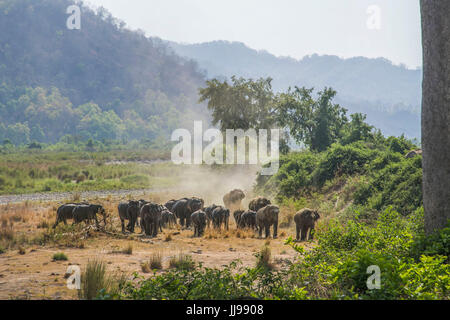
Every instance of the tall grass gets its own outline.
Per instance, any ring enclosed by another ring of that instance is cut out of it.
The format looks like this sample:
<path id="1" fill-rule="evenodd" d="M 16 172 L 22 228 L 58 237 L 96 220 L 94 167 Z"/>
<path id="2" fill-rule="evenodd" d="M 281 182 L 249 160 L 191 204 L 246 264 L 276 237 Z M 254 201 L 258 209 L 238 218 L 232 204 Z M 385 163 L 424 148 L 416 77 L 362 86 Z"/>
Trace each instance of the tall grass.
<path id="1" fill-rule="evenodd" d="M 118 292 L 125 282 L 126 281 L 126 277 L 123 273 L 107 274 L 106 267 L 106 263 L 100 260 L 94 259 L 96 260 L 90 260 L 81 275 L 81 287 L 78 293 L 80 299 L 87 300 L 92 300 L 98 297 L 99 293 L 103 290 L 109 292 L 113 294 Z"/>
<path id="2" fill-rule="evenodd" d="M 187 254 L 181 253 L 179 253 L 179 254 L 173 257 L 169 260 L 169 267 L 172 268 L 183 270 L 191 270 L 195 269 L 195 263 L 191 256 Z"/>
<path id="3" fill-rule="evenodd" d="M 261 268 L 265 270 L 273 270 L 274 266 L 271 260 L 271 251 L 270 247 L 268 243 L 266 243 L 259 252 L 258 251 L 255 255 L 257 259 L 256 262 L 256 268 Z"/>

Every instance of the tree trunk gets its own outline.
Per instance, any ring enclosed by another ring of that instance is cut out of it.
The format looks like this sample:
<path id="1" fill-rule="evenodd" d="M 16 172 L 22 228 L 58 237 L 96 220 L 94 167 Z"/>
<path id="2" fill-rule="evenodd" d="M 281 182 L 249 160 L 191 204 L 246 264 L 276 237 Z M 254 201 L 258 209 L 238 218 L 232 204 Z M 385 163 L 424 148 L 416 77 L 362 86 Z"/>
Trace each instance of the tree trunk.
<path id="1" fill-rule="evenodd" d="M 425 232 L 429 234 L 444 227 L 450 217 L 450 0 L 421 0 L 423 55 L 423 73 L 422 122 L 423 176 L 423 196 L 425 215 Z"/>

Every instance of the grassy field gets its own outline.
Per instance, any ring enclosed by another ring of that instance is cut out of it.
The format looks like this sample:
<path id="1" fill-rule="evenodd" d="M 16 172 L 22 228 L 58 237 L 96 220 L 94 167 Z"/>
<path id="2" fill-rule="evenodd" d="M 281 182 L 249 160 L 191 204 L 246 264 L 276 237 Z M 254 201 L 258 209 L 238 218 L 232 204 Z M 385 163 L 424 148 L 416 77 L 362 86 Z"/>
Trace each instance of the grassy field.
<path id="1" fill-rule="evenodd" d="M 52 192 L 75 191 L 131 189 L 137 189 L 157 187 L 167 187 L 173 185 L 177 171 L 182 169 L 166 162 L 167 154 L 155 151 L 149 150 L 132 153 L 128 151 L 104 152 L 47 152 L 31 151 L 27 153 L 4 154 L 0 155 L 0 194 L 17 194 L 39 192 Z"/>

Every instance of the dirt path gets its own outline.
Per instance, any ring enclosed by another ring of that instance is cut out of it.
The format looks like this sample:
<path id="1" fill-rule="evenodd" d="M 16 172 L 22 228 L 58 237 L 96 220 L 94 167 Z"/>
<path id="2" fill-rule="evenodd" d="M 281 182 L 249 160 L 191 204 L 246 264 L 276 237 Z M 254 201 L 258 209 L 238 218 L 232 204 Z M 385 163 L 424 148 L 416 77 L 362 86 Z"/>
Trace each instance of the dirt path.
<path id="1" fill-rule="evenodd" d="M 137 197 L 141 195 L 152 193 L 157 191 L 162 192 L 176 191 L 177 189 L 175 186 L 174 188 L 160 189 L 161 188 L 145 189 L 123 190 L 110 190 L 94 191 L 72 192 L 59 192 L 37 193 L 26 194 L 10 195 L 0 195 L 0 204 L 17 203 L 28 201 L 44 201 L 53 202 L 66 200 L 72 198 L 74 194 L 79 194 L 81 199 L 90 199 L 111 197 L 119 197 L 129 195 L 133 197 Z"/>

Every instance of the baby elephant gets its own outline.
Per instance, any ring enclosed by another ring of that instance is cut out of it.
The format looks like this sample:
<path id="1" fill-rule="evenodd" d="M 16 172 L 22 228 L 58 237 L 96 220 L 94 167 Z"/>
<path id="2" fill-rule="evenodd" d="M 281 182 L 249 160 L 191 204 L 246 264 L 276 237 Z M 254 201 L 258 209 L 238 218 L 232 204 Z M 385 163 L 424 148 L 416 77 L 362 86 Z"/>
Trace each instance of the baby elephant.
<path id="1" fill-rule="evenodd" d="M 309 239 L 313 239 L 313 231 L 315 226 L 315 222 L 320 218 L 320 216 L 317 210 L 313 210 L 308 208 L 304 208 L 295 214 L 294 219 L 296 226 L 296 240 L 299 240 L 301 230 L 301 241 L 305 241 L 309 229 Z"/>
<path id="2" fill-rule="evenodd" d="M 203 235 L 206 225 L 206 214 L 203 210 L 199 210 L 191 214 L 191 221 L 194 227 L 194 237 L 200 237 Z"/>
<path id="3" fill-rule="evenodd" d="M 265 229 L 265 234 L 266 238 L 270 237 L 270 227 L 273 226 L 273 239 L 277 238 L 278 221 L 279 207 L 274 205 L 267 205 L 257 211 L 256 216 L 256 224 L 259 230 L 259 237 L 262 238 L 262 230 Z"/>

